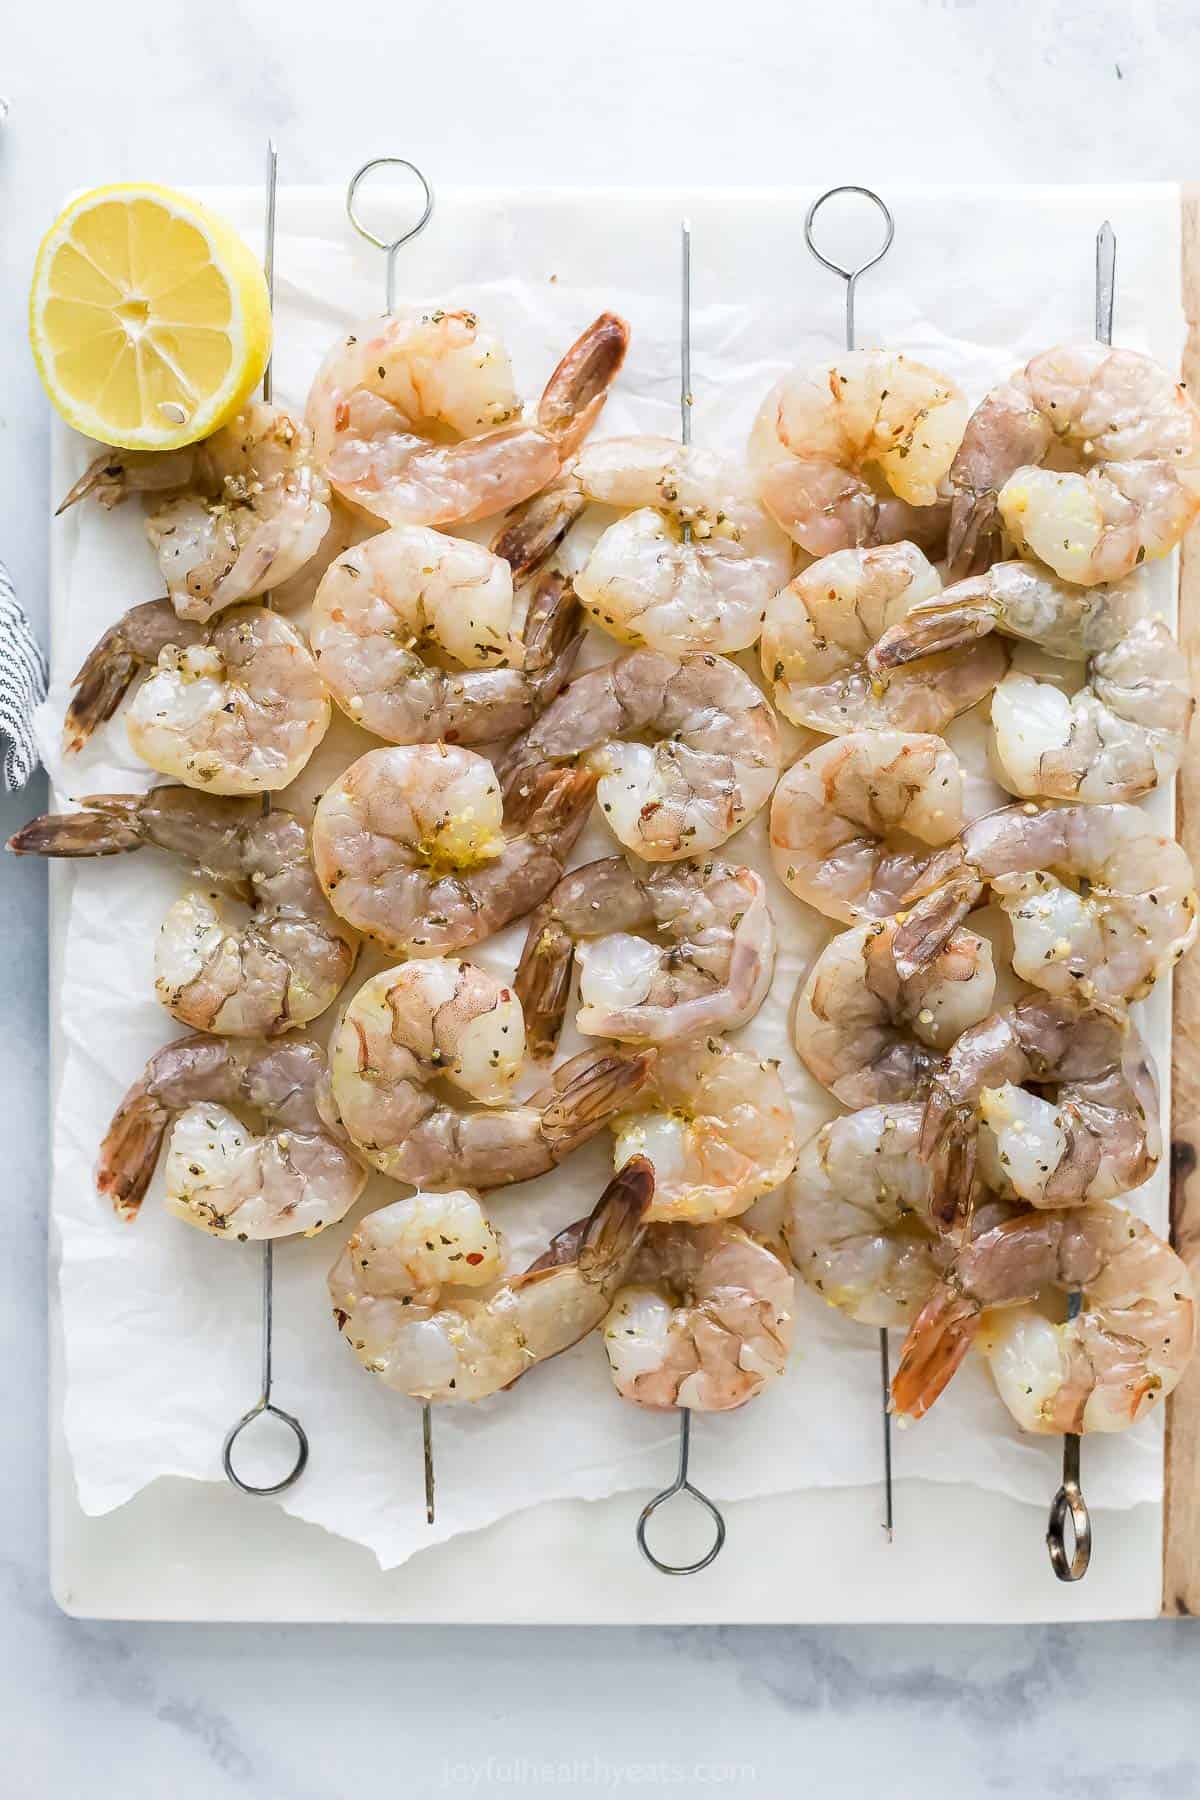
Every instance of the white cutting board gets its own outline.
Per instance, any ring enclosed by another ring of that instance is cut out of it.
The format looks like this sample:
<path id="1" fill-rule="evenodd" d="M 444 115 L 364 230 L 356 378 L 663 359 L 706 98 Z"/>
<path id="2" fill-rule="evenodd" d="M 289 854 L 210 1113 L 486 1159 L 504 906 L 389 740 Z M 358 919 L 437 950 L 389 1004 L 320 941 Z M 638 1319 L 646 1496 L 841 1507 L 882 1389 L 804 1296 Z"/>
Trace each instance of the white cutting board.
<path id="1" fill-rule="evenodd" d="M 60 1604 L 76 1615 L 182 1619 L 453 1620 L 572 1622 L 1037 1620 L 1155 1616 L 1160 1608 L 1162 1513 L 1159 1503 L 1095 1514 L 1095 1563 L 1086 1581 L 1070 1589 L 1053 1580 L 1042 1545 L 1046 1509 L 981 1491 L 965 1467 L 957 1485 L 901 1479 L 897 1485 L 897 1536 L 890 1545 L 881 1529 L 882 1495 L 878 1487 L 827 1488 L 722 1504 L 730 1527 L 725 1552 L 711 1568 L 685 1580 L 665 1580 L 641 1561 L 633 1529 L 644 1494 L 544 1503 L 421 1554 L 383 1575 L 370 1552 L 264 1503 L 213 1485 L 163 1478 L 105 1517 L 87 1517 L 78 1506 L 62 1429 L 63 1360 L 56 1292 L 51 1294 L 51 1537 L 53 1586 Z M 678 195 L 658 209 L 648 195 L 581 193 L 569 199 L 577 233 L 614 231 L 623 207 L 668 218 L 686 210 L 709 222 L 712 236 L 753 214 L 761 229 L 752 280 L 764 279 L 763 241 L 786 245 L 786 302 L 795 307 L 801 279 L 836 348 L 841 294 L 803 255 L 800 232 L 808 194 L 782 192 L 750 195 Z M 59 1086 L 58 1026 L 69 997 L 58 993 L 64 873 L 53 869 L 51 911 L 53 1082 Z M 699 1483 L 720 1455 L 720 1421 L 699 1419 L 693 1433 L 693 1476 Z M 653 1541 L 667 1555 L 696 1555 L 708 1539 L 687 1534 L 682 1501 L 676 1529 L 666 1511 Z M 397 1409 L 397 1460 L 413 1457 L 413 1409 Z M 61 572 L 52 552 L 50 617 L 56 632 L 65 605 Z M 1131 190 L 1096 190 L 1097 220 L 1117 194 L 1128 207 Z M 280 1374 L 277 1397 L 283 1405 L 300 1403 Z M 1167 1040 L 1154 1045 L 1165 1075 Z"/>

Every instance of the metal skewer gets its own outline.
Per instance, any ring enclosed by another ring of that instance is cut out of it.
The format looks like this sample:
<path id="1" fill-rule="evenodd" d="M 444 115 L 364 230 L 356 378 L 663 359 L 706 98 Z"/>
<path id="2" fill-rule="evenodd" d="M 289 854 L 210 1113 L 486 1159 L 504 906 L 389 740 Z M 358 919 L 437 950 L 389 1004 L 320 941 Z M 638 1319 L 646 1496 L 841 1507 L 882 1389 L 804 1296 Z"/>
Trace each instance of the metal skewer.
<path id="1" fill-rule="evenodd" d="M 857 185 L 842 185 L 825 191 L 812 202 L 805 217 L 804 234 L 807 248 L 821 264 L 845 282 L 845 347 L 848 352 L 855 349 L 855 309 L 856 287 L 859 278 L 883 259 L 892 244 L 895 229 L 893 216 L 883 199 L 871 189 Z M 869 201 L 881 214 L 885 228 L 883 240 L 877 252 L 867 260 L 850 269 L 824 255 L 816 243 L 812 230 L 819 210 L 830 199 L 842 195 L 858 195 Z M 890 1398 L 890 1355 L 888 1330 L 882 1327 L 879 1332 L 883 1462 L 885 1497 L 883 1527 L 890 1543 L 894 1536 L 894 1500 Z"/>
<path id="2" fill-rule="evenodd" d="M 1090 1514 L 1080 1486 L 1081 1439 L 1078 1434 L 1066 1433 L 1063 1440 L 1062 1480 L 1051 1506 L 1046 1536 L 1047 1548 L 1054 1573 L 1061 1582 L 1076 1582 L 1086 1574 L 1091 1559 L 1092 1537 Z M 1115 307 L 1116 236 L 1110 222 L 1105 221 L 1097 233 L 1095 247 L 1095 333 L 1099 342 L 1112 347 Z M 1077 1318 L 1082 1308 L 1082 1293 L 1074 1289 L 1068 1297 L 1067 1321 Z M 1068 1517 L 1071 1523 L 1074 1547 L 1068 1552 L 1066 1529 Z"/>
<path id="3" fill-rule="evenodd" d="M 639 1514 L 636 1530 L 637 1543 L 644 1557 L 658 1572 L 668 1575 L 686 1575 L 698 1572 L 709 1566 L 722 1550 L 726 1535 L 726 1523 L 718 1506 L 689 1479 L 691 1417 L 689 1408 L 679 1408 L 679 1454 L 675 1480 L 650 1500 Z M 650 1519 L 659 1507 L 679 1493 L 686 1494 L 706 1510 L 716 1526 L 714 1539 L 706 1554 L 691 1563 L 673 1564 L 659 1558 L 649 1546 L 646 1533 Z M 691 225 L 685 218 L 681 223 L 680 431 L 682 445 L 686 447 L 691 443 Z M 683 524 L 683 542 L 691 542 L 691 525 Z"/>
<path id="4" fill-rule="evenodd" d="M 395 261 L 400 249 L 422 231 L 432 215 L 434 204 L 433 190 L 423 171 L 413 162 L 403 157 L 385 156 L 370 159 L 358 169 L 349 182 L 346 195 L 346 209 L 351 225 L 365 240 L 384 253 L 386 258 L 385 289 L 385 315 L 395 312 L 396 294 Z M 415 176 L 423 192 L 423 209 L 416 222 L 393 240 L 380 237 L 365 224 L 357 211 L 356 198 L 359 185 L 368 174 L 381 167 L 403 168 Z M 430 1402 L 422 1402 L 422 1434 L 426 1523 L 433 1524 L 435 1516 L 435 1485 L 433 1451 L 432 1409 Z"/>
<path id="5" fill-rule="evenodd" d="M 259 1400 L 231 1427 L 223 1442 L 222 1463 L 227 1479 L 245 1493 L 261 1496 L 273 1495 L 289 1488 L 302 1474 L 309 1458 L 309 1440 L 298 1418 L 275 1405 L 271 1397 L 273 1373 L 273 1241 L 269 1238 L 262 1243 L 261 1325 L 262 1341 L 262 1382 Z M 271 1484 L 254 1484 L 239 1474 L 233 1464 L 233 1450 L 243 1430 L 265 1413 L 283 1422 L 292 1432 L 296 1441 L 295 1461 L 281 1479 Z M 264 266 L 272 319 L 274 311 L 278 152 L 275 143 L 269 139 L 267 160 Z M 273 395 L 272 361 L 269 357 L 262 381 L 262 400 L 269 404 Z M 271 810 L 271 797 L 268 791 L 262 795 L 262 811 L 265 817 Z M 272 603 L 269 592 L 260 601 L 267 608 Z"/>

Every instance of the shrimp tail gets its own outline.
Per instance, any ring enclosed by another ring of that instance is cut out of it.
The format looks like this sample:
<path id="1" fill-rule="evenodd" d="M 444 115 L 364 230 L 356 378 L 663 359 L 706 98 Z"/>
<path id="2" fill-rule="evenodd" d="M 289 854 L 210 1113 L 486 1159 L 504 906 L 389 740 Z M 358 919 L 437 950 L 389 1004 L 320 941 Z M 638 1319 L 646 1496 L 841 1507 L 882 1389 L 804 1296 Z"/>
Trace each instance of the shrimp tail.
<path id="1" fill-rule="evenodd" d="M 645 1157 L 634 1157 L 617 1172 L 604 1191 L 590 1215 L 563 1228 L 551 1241 L 545 1252 L 529 1267 L 522 1279 L 563 1265 L 577 1263 L 587 1280 L 603 1283 L 617 1270 L 618 1278 L 639 1245 L 644 1232 L 644 1221 L 655 1191 L 653 1166 Z"/>
<path id="2" fill-rule="evenodd" d="M 548 915 L 544 910 L 532 920 L 514 981 L 514 987 L 524 1013 L 527 1046 L 534 1057 L 540 1059 L 552 1053 L 559 1039 L 571 988 L 575 962 L 575 941 L 562 924 Z"/>
<path id="3" fill-rule="evenodd" d="M 559 693 L 569 677 L 586 635 L 580 624 L 582 611 L 570 578 L 556 571 L 548 571 L 539 579 L 531 602 L 524 632 L 524 671 L 534 686 L 536 711 L 539 715 Z"/>
<path id="4" fill-rule="evenodd" d="M 111 1200 L 118 1217 L 129 1221 L 137 1216 L 157 1163 L 171 1113 L 149 1090 L 143 1078 L 131 1088 L 119 1106 L 101 1145 L 96 1174 L 97 1192 Z"/>
<path id="5" fill-rule="evenodd" d="M 982 897 L 983 885 L 973 873 L 961 872 L 935 883 L 908 910 L 897 927 L 893 943 L 893 961 L 901 980 L 910 980 L 932 964 L 946 947 L 954 933 Z M 928 868 L 919 885 L 924 886 L 929 874 Z M 944 859 L 933 857 L 930 868 Z"/>
<path id="6" fill-rule="evenodd" d="M 64 814 L 45 814 L 33 819 L 9 839 L 7 848 L 16 855 L 37 855 L 62 858 L 88 858 L 119 854 L 140 848 L 147 841 L 139 820 L 142 797 L 134 795 L 94 795 L 88 797 L 80 811 Z"/>
<path id="7" fill-rule="evenodd" d="M 891 1412 L 918 1420 L 930 1409 L 960 1367 L 979 1329 L 980 1309 L 977 1302 L 945 1283 L 937 1287 L 910 1327 L 891 1389 Z"/>
<path id="8" fill-rule="evenodd" d="M 107 508 L 117 505 L 127 496 L 126 471 L 119 452 L 110 448 L 95 458 L 79 480 L 74 484 L 55 511 L 55 517 L 60 516 L 79 501 L 94 492 L 100 503 Z"/>
<path id="9" fill-rule="evenodd" d="M 931 1113 L 928 1101 L 918 1147 L 918 1156 L 933 1165 L 930 1199 L 931 1215 L 946 1232 L 961 1232 L 969 1225 L 973 1207 L 977 1159 L 977 1134 L 973 1119 L 953 1119 L 948 1123 L 943 1113 Z M 926 1125 L 937 1134 L 927 1146 L 925 1138 Z"/>
<path id="10" fill-rule="evenodd" d="M 628 1107 L 645 1083 L 655 1059 L 653 1051 L 627 1052 L 605 1048 L 585 1050 L 555 1071 L 552 1086 L 539 1108 L 541 1115 L 540 1133 L 556 1162 L 561 1161 L 603 1128 L 616 1114 Z M 538 1096 L 529 1103 L 539 1107 Z"/>
<path id="11" fill-rule="evenodd" d="M 65 716 L 63 732 L 63 747 L 69 754 L 79 751 L 97 727 L 112 717 L 136 675 L 142 659 L 127 641 L 121 620 L 106 632 L 90 652 L 74 679 L 74 692 Z"/>
<path id="12" fill-rule="evenodd" d="M 967 492 L 956 494 L 951 504 L 947 546 L 947 578 L 951 583 L 986 570 L 1001 557 L 1003 550 L 1003 530 L 995 489 L 978 493 Z"/>
<path id="13" fill-rule="evenodd" d="M 551 768 L 534 771 L 525 768 L 507 793 L 504 814 L 506 828 L 525 833 L 535 838 L 553 839 L 564 857 L 586 823 L 599 777 L 594 771 L 581 768 Z"/>
<path id="14" fill-rule="evenodd" d="M 888 671 L 977 641 L 995 630 L 995 612 L 985 607 L 951 603 L 925 603 L 883 634 L 867 653 L 867 668 L 872 677 L 885 678 Z"/>
<path id="15" fill-rule="evenodd" d="M 631 332 L 627 322 L 614 313 L 604 312 L 591 323 L 561 359 L 546 385 L 538 409 L 538 425 L 559 447 L 563 461 L 572 456 L 589 433 L 605 403 L 609 390 L 624 362 Z"/>
<path id="16" fill-rule="evenodd" d="M 541 566 L 557 548 L 586 507 L 587 499 L 568 468 L 558 480 L 513 510 L 490 544 L 491 552 L 510 563 L 514 582 L 518 584 Z"/>
<path id="17" fill-rule="evenodd" d="M 614 1175 L 585 1223 L 576 1259 L 581 1273 L 590 1284 L 601 1286 L 623 1276 L 644 1235 L 645 1217 L 653 1198 L 655 1187 L 654 1169 L 648 1159 L 639 1156 L 633 1158 Z"/>

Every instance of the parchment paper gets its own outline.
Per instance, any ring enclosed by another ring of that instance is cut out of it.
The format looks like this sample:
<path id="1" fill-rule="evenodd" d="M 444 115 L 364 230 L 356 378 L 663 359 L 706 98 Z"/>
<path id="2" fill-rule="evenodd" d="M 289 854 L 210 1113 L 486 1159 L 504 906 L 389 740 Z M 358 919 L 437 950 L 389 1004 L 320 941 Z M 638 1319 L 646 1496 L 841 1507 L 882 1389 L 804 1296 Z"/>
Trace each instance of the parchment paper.
<path id="1" fill-rule="evenodd" d="M 150 1053 L 178 1030 L 153 999 L 153 938 L 185 872 L 154 852 L 55 869 L 64 935 L 59 1008 L 64 1049 L 55 1080 L 52 1207 L 58 1235 L 67 1366 L 66 1427 L 82 1509 L 96 1515 L 117 1507 L 162 1473 L 219 1481 L 223 1432 L 257 1394 L 259 1254 L 189 1230 L 162 1211 L 160 1175 L 136 1225 L 120 1226 L 91 1189 L 96 1147 L 115 1105 Z M 407 297 L 472 306 L 503 329 L 523 392 L 531 399 L 580 327 L 604 306 L 623 312 L 634 328 L 630 358 L 602 421 L 603 433 L 678 429 L 678 218 L 686 210 L 693 224 L 693 437 L 737 450 L 768 384 L 790 363 L 835 353 L 842 345 L 842 285 L 806 254 L 801 228 L 810 192 L 458 192 L 442 194 L 429 230 L 400 254 L 398 290 Z M 657 1487 L 674 1469 L 676 1421 L 619 1402 L 596 1337 L 482 1406 L 436 1411 L 437 1525 L 423 1521 L 419 1407 L 373 1383 L 335 1334 L 324 1282 L 350 1222 L 308 1242 L 283 1242 L 276 1251 L 275 1398 L 303 1416 L 313 1447 L 306 1477 L 277 1503 L 373 1550 L 382 1566 L 545 1499 Z M 908 349 L 955 377 L 975 401 L 996 378 L 1048 343 L 1091 334 L 1093 233 L 1108 216 L 1119 236 L 1117 338 L 1177 366 L 1181 336 L 1176 188 L 900 190 L 888 194 L 898 226 L 892 252 L 859 288 L 859 341 Z M 705 1486 L 719 1499 L 876 1482 L 881 1471 L 877 1341 L 798 1284 L 794 1368 L 741 1413 L 696 1423 Z M 162 591 L 135 502 L 109 515 L 82 505 L 54 525 L 53 689 L 38 726 L 60 805 L 86 793 L 150 786 L 118 719 L 68 764 L 56 747 L 70 677 L 105 627 L 126 607 Z M 350 234 L 337 191 L 284 189 L 280 196 L 275 377 L 278 397 L 299 404 L 328 341 L 381 306 L 384 259 Z M 969 1363 L 927 1421 L 897 1436 L 896 1475 L 978 1485 L 1030 1501 L 1048 1500 L 1058 1482 L 1059 1442 L 1020 1437 L 980 1365 Z M 836 1109 L 801 1069 L 786 1035 L 788 1003 L 829 927 L 771 881 L 781 944 L 772 997 L 741 1038 L 781 1062 L 803 1139 Z M 594 1202 L 612 1166 L 607 1136 L 552 1175 L 489 1201 L 516 1267 Z M 1162 1497 L 1161 1420 L 1112 1440 L 1086 1442 L 1087 1493 L 1094 1506 L 1125 1507 Z M 369 740 L 341 721 L 285 803 L 301 809 Z M 971 794 L 977 811 L 999 798 L 982 773 L 986 721 L 965 719 L 952 737 L 980 773 Z M 1169 997 L 1164 986 L 1143 1016 L 1168 1101 Z M 206 196 L 258 243 L 261 195 L 228 189 Z M 60 427 L 53 442 L 56 492 L 82 472 L 90 447 Z M 486 966 L 511 973 L 524 933 L 519 926 L 473 953 Z M 762 818 L 724 851 L 766 869 Z M 1156 1229 L 1167 1225 L 1164 1171 L 1135 1200 Z M 1161 610 L 1174 617 L 1174 567 L 1150 570 Z M 613 842 L 598 822 L 578 846 L 576 862 L 609 851 Z M 404 1191 L 376 1176 L 354 1218 Z M 302 577 L 279 602 L 301 621 L 313 581 Z M 383 236 L 409 202 L 378 200 Z M 612 644 L 595 633 L 586 660 L 605 660 Z M 351 983 L 381 965 L 368 957 Z M 1169 820 L 1166 795 L 1150 809 Z"/>

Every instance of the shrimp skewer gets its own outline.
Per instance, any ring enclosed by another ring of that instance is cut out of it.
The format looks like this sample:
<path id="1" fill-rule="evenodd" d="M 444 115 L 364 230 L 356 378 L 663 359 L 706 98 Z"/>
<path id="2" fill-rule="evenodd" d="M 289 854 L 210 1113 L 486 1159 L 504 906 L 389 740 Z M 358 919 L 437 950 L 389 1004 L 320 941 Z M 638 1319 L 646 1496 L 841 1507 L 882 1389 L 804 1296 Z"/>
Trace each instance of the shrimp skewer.
<path id="1" fill-rule="evenodd" d="M 655 1192 L 648 1217 L 655 1222 L 702 1224 L 738 1214 L 785 1181 L 796 1161 L 797 1145 L 792 1108 L 776 1065 L 712 1038 L 698 1044 L 676 1043 L 661 1050 L 652 1065 L 645 1087 L 614 1123 L 616 1165 L 621 1168 L 634 1156 L 645 1157 L 655 1171 Z"/>
<path id="2" fill-rule="evenodd" d="M 998 547 L 997 514 L 1019 552 L 1029 551 L 1066 580 L 1085 586 L 1120 580 L 1145 560 L 1168 554 L 1200 512 L 1200 415 L 1180 385 L 1147 356 L 1101 343 L 1059 346 L 1040 354 L 985 399 L 969 421 L 950 479 L 956 490 L 948 558 L 955 573 L 966 573 Z"/>
<path id="3" fill-rule="evenodd" d="M 550 1170 L 598 1132 L 638 1094 L 652 1062 L 651 1055 L 596 1047 L 559 1066 L 544 1087 L 522 1104 L 510 1101 L 511 1087 L 523 1061 L 524 1031 L 520 1002 L 511 988 L 466 962 L 438 958 L 403 964 L 369 979 L 350 1002 L 330 1045 L 330 1094 L 337 1120 L 368 1162 L 392 1178 L 426 1188 L 462 1185 L 482 1189 L 528 1180 Z M 442 1079 L 481 1104 L 466 1107 L 437 1086 Z"/>
<path id="4" fill-rule="evenodd" d="M 539 584 L 522 643 L 512 634 L 513 584 L 508 566 L 479 545 L 418 526 L 394 526 L 339 556 L 322 577 L 314 601 L 309 636 L 318 667 L 337 705 L 356 723 L 393 743 L 479 743 L 514 737 L 529 726 L 565 683 L 582 642 L 574 593 L 564 577 L 552 575 Z M 452 671 L 424 658 L 425 647 L 461 665 Z"/>
<path id="5" fill-rule="evenodd" d="M 1137 1216 L 1113 1205 L 1094 1205 L 1073 1211 L 1020 1213 L 962 1246 L 909 1331 L 892 1389 L 895 1412 L 917 1419 L 929 1411 L 975 1342 L 988 1360 L 1000 1397 L 1023 1431 L 1058 1434 L 1124 1430 L 1177 1386 L 1194 1349 L 1194 1298 L 1191 1278 L 1182 1259 Z M 1052 1290 L 1082 1291 L 1082 1310 L 1062 1324 L 1054 1324 L 1034 1303 Z"/>
<path id="6" fill-rule="evenodd" d="M 475 1402 L 511 1385 L 536 1365 L 566 1350 L 602 1323 L 616 1289 L 625 1278 L 641 1243 L 653 1178 L 646 1164 L 633 1163 L 613 1178 L 588 1217 L 558 1233 L 546 1252 L 524 1273 L 501 1278 L 499 1245 L 476 1197 L 466 1192 L 418 1193 L 366 1216 L 328 1277 L 335 1322 L 364 1366 L 391 1388 L 423 1400 L 458 1404 Z M 472 1289 L 491 1286 L 491 1293 L 477 1296 Z"/>
<path id="7" fill-rule="evenodd" d="M 797 994 L 792 1025 L 795 1048 L 811 1074 L 849 1108 L 913 1099 L 926 1091 L 946 1049 L 969 1027 L 988 1015 L 994 998 L 995 976 L 990 944 L 969 931 L 958 929 L 944 939 L 935 956 L 907 974 L 900 965 L 898 946 L 905 921 L 920 919 L 920 907 L 912 913 L 864 922 L 836 935 L 820 953 Z"/>
<path id="8" fill-rule="evenodd" d="M 326 733 L 331 711 L 327 690 L 307 645 L 293 625 L 260 605 L 226 610 L 208 626 L 177 619 L 166 600 L 134 607 L 104 635 L 80 668 L 64 726 L 64 748 L 78 752 L 97 726 L 111 718 L 141 667 L 152 671 L 135 693 L 124 717 L 131 747 L 150 767 L 187 785 L 217 795 L 244 795 L 277 791 L 295 780 Z"/>
<path id="9" fill-rule="evenodd" d="M 792 723 L 831 735 L 871 728 L 938 732 L 992 690 L 1007 668 L 1007 651 L 991 637 L 908 667 L 883 684 L 868 659 L 878 639 L 899 631 L 911 610 L 935 603 L 942 588 L 937 573 L 914 543 L 898 542 L 871 548 L 844 548 L 813 563 L 769 600 L 760 648 L 762 667 L 778 708 Z"/>
<path id="10" fill-rule="evenodd" d="M 540 564 L 590 502 L 632 510 L 605 530 L 575 579 L 576 592 L 597 625 L 626 644 L 678 656 L 703 651 L 730 653 L 750 647 L 759 637 L 769 599 L 791 574 L 792 547 L 756 500 L 749 474 L 728 459 L 663 436 L 611 438 L 586 446 L 559 484 L 534 498 L 499 534 L 492 547 L 522 574 Z"/>
<path id="11" fill-rule="evenodd" d="M 251 917 L 241 929 L 226 919 L 219 896 L 195 887 L 168 910 L 155 948 L 156 993 L 172 1016 L 196 1029 L 238 1036 L 273 1036 L 309 1022 L 329 1006 L 348 979 L 356 959 L 358 938 L 330 909 L 313 870 L 307 828 L 292 814 L 278 809 L 264 816 L 256 802 L 223 799 L 181 787 L 160 787 L 145 795 L 92 795 L 77 813 L 37 817 L 8 841 L 16 854 L 91 858 L 132 852 L 149 845 L 190 860 L 208 880 L 251 905 Z"/>
<path id="12" fill-rule="evenodd" d="M 1138 808 L 1127 805 L 1068 805 L 1040 810 L 1031 802 L 994 811 L 968 824 L 955 843 L 932 856 L 913 889 L 926 897 L 902 928 L 897 946 L 897 965 L 909 975 L 927 964 L 988 886 L 1009 918 L 1013 929 L 1013 968 L 1020 977 L 1050 994 L 1122 1012 L 1128 1002 L 1145 996 L 1194 943 L 1198 928 L 1196 891 L 1190 861 L 1181 845 L 1155 831 Z"/>
<path id="13" fill-rule="evenodd" d="M 751 457 L 760 470 L 760 493 L 767 510 L 801 547 L 818 558 L 845 549 L 907 541 L 934 550 L 944 541 L 949 512 L 940 487 L 958 448 L 968 416 L 965 399 L 953 383 L 916 360 L 894 352 L 848 350 L 834 362 L 791 371 L 766 397 L 751 434 Z"/>
<path id="14" fill-rule="evenodd" d="M 647 861 L 674 861 L 716 849 L 766 804 L 778 774 L 781 754 L 777 722 L 760 690 L 737 665 L 715 654 L 675 658 L 645 650 L 631 652 L 606 666 L 577 676 L 507 754 L 503 764 L 506 791 L 520 793 L 545 763 L 584 757 L 598 776 L 597 798 L 608 824 L 623 845 Z"/>
<path id="15" fill-rule="evenodd" d="M 224 608 L 262 595 L 295 575 L 317 552 L 329 526 L 328 486 L 315 464 L 311 432 L 283 409 L 265 401 L 250 403 L 235 420 L 202 442 L 168 453 L 108 449 L 97 457 L 57 510 L 61 513 L 89 493 L 108 509 L 135 492 L 172 496 L 148 514 L 145 531 L 155 550 L 172 605 L 180 618 L 203 623 Z"/>
<path id="16" fill-rule="evenodd" d="M 752 1018 L 766 996 L 774 964 L 776 936 L 763 878 L 751 869 L 713 861 L 637 869 L 623 857 L 609 857 L 566 874 L 532 918 L 515 981 L 534 1055 L 546 1055 L 557 1043 L 568 1001 L 577 956 L 582 969 L 577 1028 L 586 1034 L 632 1042 L 659 1043 L 736 1029 Z M 665 941 L 655 944 L 642 932 L 653 932 Z"/>
<path id="17" fill-rule="evenodd" d="M 613 1383 L 623 1398 L 642 1407 L 729 1411 L 745 1404 L 785 1371 L 794 1332 L 794 1280 L 780 1255 L 738 1224 L 730 1222 L 697 1226 L 650 1225 L 628 1276 L 628 1283 L 616 1293 L 602 1330 Z"/>
<path id="18" fill-rule="evenodd" d="M 922 658 L 984 639 L 993 631 L 1037 645 L 1050 656 L 1087 661 L 1087 685 L 1071 697 L 1026 675 L 1008 674 L 991 700 L 996 746 L 1008 783 L 1017 793 L 1094 802 L 1135 800 L 1172 776 L 1181 761 L 1193 708 L 1185 659 L 1167 625 L 1148 613 L 1146 597 L 1135 576 L 1117 584 L 1079 589 L 1026 562 L 997 563 L 986 573 L 918 602 L 876 642 L 866 657 L 869 674 L 886 683 L 895 669 L 918 667 Z"/>
<path id="19" fill-rule="evenodd" d="M 1034 1206 L 1061 1207 L 1117 1197 L 1140 1186 L 1156 1169 L 1162 1153 L 1160 1094 L 1153 1060 L 1138 1031 L 1128 1022 L 1087 1007 L 1075 999 L 1032 994 L 965 1031 L 950 1048 L 931 1081 L 925 1107 L 920 1149 L 927 1160 L 954 1135 L 979 1135 L 980 1168 L 993 1191 Z M 1054 1090 L 1053 1103 L 1041 1093 L 1046 1087 Z"/>
<path id="20" fill-rule="evenodd" d="M 428 958 L 479 942 L 537 905 L 562 877 L 566 858 L 586 822 L 597 780 L 588 770 L 547 769 L 532 777 L 504 802 L 492 763 L 470 749 L 437 744 L 396 747 L 366 752 L 328 789 L 317 806 L 312 831 L 314 867 L 332 906 L 343 919 L 396 954 Z"/>
<path id="21" fill-rule="evenodd" d="M 171 1127 L 166 1166 L 166 1205 L 175 1215 L 213 1235 L 243 1241 L 317 1232 L 342 1218 L 359 1197 L 366 1180 L 365 1171 L 321 1114 L 317 1099 L 327 1071 L 324 1055 L 315 1043 L 295 1035 L 276 1041 L 190 1035 L 158 1050 L 120 1104 L 101 1146 L 96 1185 L 101 1195 L 110 1198 L 119 1217 L 131 1220 L 138 1213 Z M 267 1134 L 251 1135 L 231 1108 L 235 1106 L 261 1114 Z"/>
<path id="22" fill-rule="evenodd" d="M 593 426 L 623 362 L 630 334 L 624 321 L 610 313 L 599 315 L 564 356 L 543 392 L 535 424 L 523 423 L 508 356 L 498 336 L 468 311 L 426 311 L 410 306 L 359 327 L 332 347 L 317 374 L 306 409 L 318 462 L 341 499 L 389 525 L 456 526 L 482 519 L 514 506 L 551 483 Z"/>
<path id="23" fill-rule="evenodd" d="M 905 838 L 936 846 L 952 840 L 963 826 L 963 773 L 954 752 L 937 736 L 873 730 L 831 739 L 797 761 L 782 777 L 771 800 L 770 847 L 776 872 L 792 893 L 829 917 L 848 922 L 894 914 L 928 860 L 928 855 L 902 846 Z"/>

